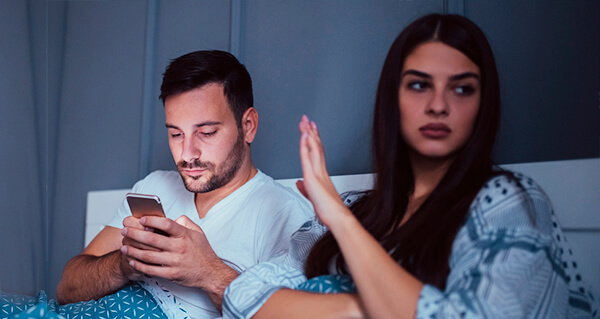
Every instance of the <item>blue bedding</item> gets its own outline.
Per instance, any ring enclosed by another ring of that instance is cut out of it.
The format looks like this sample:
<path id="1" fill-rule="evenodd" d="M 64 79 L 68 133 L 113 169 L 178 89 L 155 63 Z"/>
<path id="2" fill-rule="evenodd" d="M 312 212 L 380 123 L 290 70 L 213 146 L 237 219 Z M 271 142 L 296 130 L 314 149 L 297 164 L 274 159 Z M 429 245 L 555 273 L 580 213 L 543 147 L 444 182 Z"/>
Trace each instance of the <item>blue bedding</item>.
<path id="1" fill-rule="evenodd" d="M 163 313 L 153 297 L 145 290 L 140 286 L 136 284 L 132 284 L 125 287 L 114 294 L 95 300 L 64 305 L 59 305 L 55 300 L 48 300 L 44 291 L 40 291 L 35 297 L 4 293 L 0 292 L 0 319 L 18 318 L 49 318 L 53 319 L 62 318 L 74 319 L 79 318 L 152 318 L 161 319 L 166 317 Z"/>

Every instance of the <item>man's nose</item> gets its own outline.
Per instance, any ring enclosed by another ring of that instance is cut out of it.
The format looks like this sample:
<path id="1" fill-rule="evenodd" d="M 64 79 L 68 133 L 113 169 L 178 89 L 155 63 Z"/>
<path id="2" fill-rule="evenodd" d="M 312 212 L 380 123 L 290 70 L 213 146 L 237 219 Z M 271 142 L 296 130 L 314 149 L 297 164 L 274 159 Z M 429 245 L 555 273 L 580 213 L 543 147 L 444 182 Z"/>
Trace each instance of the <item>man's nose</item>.
<path id="1" fill-rule="evenodd" d="M 197 142 L 194 138 L 189 138 L 184 140 L 183 145 L 182 152 L 181 156 L 184 161 L 188 162 L 192 162 L 200 158 L 201 152 Z"/>

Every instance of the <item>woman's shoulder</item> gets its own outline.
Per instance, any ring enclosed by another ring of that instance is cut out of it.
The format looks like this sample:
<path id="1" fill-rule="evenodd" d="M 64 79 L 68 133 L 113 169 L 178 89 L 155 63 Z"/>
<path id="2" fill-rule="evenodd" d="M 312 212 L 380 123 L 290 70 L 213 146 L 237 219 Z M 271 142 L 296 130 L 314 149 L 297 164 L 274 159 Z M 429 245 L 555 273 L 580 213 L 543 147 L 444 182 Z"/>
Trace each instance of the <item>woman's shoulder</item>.
<path id="1" fill-rule="evenodd" d="M 482 187 L 470 206 L 468 219 L 473 219 L 481 229 L 491 228 L 495 229 L 502 228 L 533 228 L 545 234 L 551 234 L 552 230 L 553 210 L 550 200 L 543 190 L 531 177 L 517 172 L 505 171 L 499 171 L 497 175 L 488 180 Z"/>

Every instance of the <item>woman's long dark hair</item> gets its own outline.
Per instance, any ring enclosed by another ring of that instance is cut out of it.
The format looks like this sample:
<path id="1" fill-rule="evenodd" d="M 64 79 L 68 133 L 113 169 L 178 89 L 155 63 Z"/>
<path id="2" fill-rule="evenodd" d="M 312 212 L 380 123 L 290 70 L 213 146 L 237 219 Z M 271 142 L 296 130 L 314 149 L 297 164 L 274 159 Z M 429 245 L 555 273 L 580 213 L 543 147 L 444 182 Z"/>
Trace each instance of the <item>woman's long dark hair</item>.
<path id="1" fill-rule="evenodd" d="M 414 21 L 400 33 L 390 48 L 380 77 L 375 104 L 373 130 L 373 154 L 375 178 L 374 189 L 352 205 L 351 209 L 363 225 L 401 266 L 423 282 L 444 289 L 449 270 L 448 261 L 454 239 L 458 230 L 464 223 L 470 204 L 485 182 L 495 174 L 491 154 L 499 123 L 500 109 L 500 97 L 498 76 L 492 51 L 482 31 L 471 21 L 461 16 L 433 14 Z M 455 159 L 440 182 L 411 218 L 399 228 L 406 211 L 409 197 L 414 190 L 414 178 L 408 155 L 408 148 L 401 135 L 399 105 L 399 89 L 404 61 L 419 45 L 431 41 L 439 41 L 462 52 L 479 67 L 481 74 L 481 96 L 480 107 L 472 134 L 462 149 L 457 152 Z M 330 265 L 333 261 L 339 272 L 345 273 L 344 261 L 338 245 L 329 231 L 315 244 L 308 257 L 305 270 L 308 278 L 330 273 Z"/>

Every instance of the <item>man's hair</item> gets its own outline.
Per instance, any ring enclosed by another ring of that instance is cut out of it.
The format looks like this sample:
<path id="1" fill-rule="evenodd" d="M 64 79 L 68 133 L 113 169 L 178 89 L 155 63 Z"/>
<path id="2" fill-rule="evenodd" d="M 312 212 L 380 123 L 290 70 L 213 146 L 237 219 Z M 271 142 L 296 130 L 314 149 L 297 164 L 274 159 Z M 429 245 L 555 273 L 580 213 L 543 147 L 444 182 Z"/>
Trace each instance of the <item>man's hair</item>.
<path id="1" fill-rule="evenodd" d="M 212 50 L 214 51 L 197 51 L 189 53 L 172 60 L 163 74 L 163 79 L 159 98 L 164 104 L 168 96 L 186 92 L 203 86 L 208 84 L 215 83 L 223 85 L 225 95 L 239 127 L 241 124 L 241 120 L 244 113 L 248 108 L 253 107 L 253 98 L 251 78 L 247 70 L 232 54 L 222 51 Z"/>

